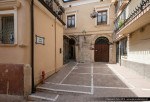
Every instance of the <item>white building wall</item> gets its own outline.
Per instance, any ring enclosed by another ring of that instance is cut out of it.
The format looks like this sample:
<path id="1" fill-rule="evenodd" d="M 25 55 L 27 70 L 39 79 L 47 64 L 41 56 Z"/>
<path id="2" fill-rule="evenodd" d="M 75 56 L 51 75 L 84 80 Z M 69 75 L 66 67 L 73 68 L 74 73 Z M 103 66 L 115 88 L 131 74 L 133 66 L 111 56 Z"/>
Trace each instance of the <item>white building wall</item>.
<path id="1" fill-rule="evenodd" d="M 150 29 L 149 31 L 150 27 L 150 24 L 148 25 L 147 26 L 140 29 L 131 34 L 129 38 L 129 47 L 128 52 L 129 50 L 128 55 L 128 60 L 135 62 L 146 64 L 150 64 Z"/>

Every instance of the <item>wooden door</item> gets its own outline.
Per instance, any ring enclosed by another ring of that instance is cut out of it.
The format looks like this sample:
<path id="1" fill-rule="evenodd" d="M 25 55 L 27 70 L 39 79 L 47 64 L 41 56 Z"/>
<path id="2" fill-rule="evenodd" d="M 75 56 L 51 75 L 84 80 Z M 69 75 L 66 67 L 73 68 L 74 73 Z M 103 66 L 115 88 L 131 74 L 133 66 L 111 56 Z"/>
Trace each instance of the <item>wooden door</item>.
<path id="1" fill-rule="evenodd" d="M 95 62 L 109 62 L 109 45 L 107 44 L 95 44 Z"/>

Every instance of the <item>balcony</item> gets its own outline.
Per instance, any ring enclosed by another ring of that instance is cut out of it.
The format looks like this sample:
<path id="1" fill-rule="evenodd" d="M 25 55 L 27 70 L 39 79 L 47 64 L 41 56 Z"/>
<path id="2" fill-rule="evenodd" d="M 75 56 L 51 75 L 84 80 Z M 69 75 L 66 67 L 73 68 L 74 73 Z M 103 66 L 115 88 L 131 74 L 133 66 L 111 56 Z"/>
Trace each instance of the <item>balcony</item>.
<path id="1" fill-rule="evenodd" d="M 20 5 L 20 4 L 19 0 L 0 0 L 0 9 L 13 9 L 15 7 L 19 7 Z"/>
<path id="2" fill-rule="evenodd" d="M 58 0 L 39 0 L 40 3 L 46 8 L 47 8 L 47 10 L 51 12 L 64 26 L 65 24 L 63 20 L 63 14 L 65 10 L 64 9 L 59 3 Z"/>
<path id="3" fill-rule="evenodd" d="M 135 5 L 134 0 L 131 0 L 125 8 L 117 18 L 115 21 L 115 38 L 118 40 L 124 36 L 124 35 L 129 34 L 138 29 L 149 23 L 150 23 L 150 0 L 141 0 L 141 2 L 140 2 Z"/>
<path id="4" fill-rule="evenodd" d="M 120 8 L 118 9 L 123 10 L 129 1 L 130 0 L 120 0 Z"/>

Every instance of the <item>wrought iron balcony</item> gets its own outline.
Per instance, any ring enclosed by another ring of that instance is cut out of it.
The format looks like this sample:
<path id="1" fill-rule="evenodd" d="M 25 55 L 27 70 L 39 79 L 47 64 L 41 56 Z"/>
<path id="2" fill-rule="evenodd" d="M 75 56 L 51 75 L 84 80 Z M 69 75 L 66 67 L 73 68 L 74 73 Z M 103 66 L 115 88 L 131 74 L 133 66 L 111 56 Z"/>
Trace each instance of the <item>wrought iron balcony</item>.
<path id="1" fill-rule="evenodd" d="M 140 0 L 142 1 L 133 8 L 133 0 L 130 0 L 130 1 L 124 9 L 120 14 L 115 21 L 115 33 L 119 32 L 119 31 L 132 21 L 134 19 L 142 12 L 146 9 L 150 7 L 150 0 Z"/>
<path id="2" fill-rule="evenodd" d="M 39 2 L 51 12 L 64 26 L 65 24 L 63 21 L 63 14 L 65 10 L 64 9 L 60 4 L 58 0 L 39 0 Z"/>

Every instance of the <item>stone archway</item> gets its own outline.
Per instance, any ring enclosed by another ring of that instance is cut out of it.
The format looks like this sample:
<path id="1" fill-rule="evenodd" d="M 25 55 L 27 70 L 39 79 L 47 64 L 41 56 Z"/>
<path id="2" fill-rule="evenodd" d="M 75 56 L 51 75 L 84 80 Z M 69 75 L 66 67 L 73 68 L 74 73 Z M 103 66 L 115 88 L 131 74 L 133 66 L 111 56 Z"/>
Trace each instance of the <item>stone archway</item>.
<path id="1" fill-rule="evenodd" d="M 109 40 L 109 59 L 109 63 L 114 63 L 115 62 L 115 58 L 114 53 L 115 53 L 114 48 L 115 45 L 114 44 L 110 44 L 111 43 L 113 43 L 112 36 L 111 35 L 113 34 L 101 34 L 97 35 L 93 35 L 91 39 L 91 48 L 94 48 L 95 46 L 95 41 L 100 37 L 105 37 Z M 91 61 L 94 62 L 95 62 L 94 56 L 95 50 L 91 50 Z"/>
<path id="2" fill-rule="evenodd" d="M 100 37 L 96 39 L 94 47 L 95 51 L 94 49 L 94 61 L 97 62 L 109 62 L 109 40 L 105 37 Z"/>

